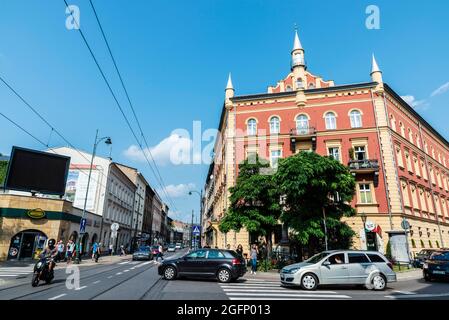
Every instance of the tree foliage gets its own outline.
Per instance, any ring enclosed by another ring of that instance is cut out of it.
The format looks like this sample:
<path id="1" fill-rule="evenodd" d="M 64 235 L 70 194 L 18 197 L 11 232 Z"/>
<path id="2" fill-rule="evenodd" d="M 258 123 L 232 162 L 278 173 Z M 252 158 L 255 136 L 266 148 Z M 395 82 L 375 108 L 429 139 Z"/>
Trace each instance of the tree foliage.
<path id="1" fill-rule="evenodd" d="M 8 164 L 8 162 L 6 161 L 0 161 L 0 186 L 2 186 L 6 177 L 7 170 Z"/>
<path id="2" fill-rule="evenodd" d="M 235 186 L 230 188 L 230 205 L 225 216 L 221 221 L 219 227 L 220 231 L 227 233 L 231 230 L 238 231 L 244 227 L 247 231 L 256 233 L 266 237 L 267 246 L 269 251 L 271 250 L 271 236 L 275 226 L 279 223 L 279 219 L 281 214 L 281 207 L 279 201 L 279 194 L 273 175 L 260 173 L 265 168 L 269 168 L 269 164 L 265 161 L 255 157 L 246 160 L 239 165 L 239 174 Z"/>
<path id="3" fill-rule="evenodd" d="M 355 180 L 346 167 L 339 162 L 328 157 L 324 157 L 312 152 L 302 152 L 293 156 L 280 160 L 279 167 L 275 176 L 275 180 L 284 199 L 285 208 L 281 218 L 291 228 L 295 230 L 294 235 L 299 242 L 304 245 L 324 238 L 323 217 L 323 207 L 325 211 L 328 234 L 328 242 L 330 247 L 349 247 L 351 239 L 355 233 L 346 223 L 340 222 L 343 216 L 349 217 L 355 215 L 355 210 L 349 205 L 355 193 Z"/>

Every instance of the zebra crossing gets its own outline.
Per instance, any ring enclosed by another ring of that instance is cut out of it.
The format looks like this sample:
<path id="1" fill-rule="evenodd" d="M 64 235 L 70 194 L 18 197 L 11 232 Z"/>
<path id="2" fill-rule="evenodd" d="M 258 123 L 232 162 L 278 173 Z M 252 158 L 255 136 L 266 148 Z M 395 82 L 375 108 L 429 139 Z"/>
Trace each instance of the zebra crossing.
<path id="1" fill-rule="evenodd" d="M 18 267 L 0 267 L 0 278 L 15 278 L 24 277 L 28 275 L 33 273 L 33 268 L 34 268 L 33 264 L 28 266 Z"/>
<path id="2" fill-rule="evenodd" d="M 351 296 L 340 294 L 334 291 L 323 290 L 311 291 L 299 290 L 295 288 L 290 288 L 282 287 L 279 281 L 259 279 L 245 279 L 237 282 L 229 283 L 221 283 L 219 284 L 221 288 L 230 300 L 325 300 L 334 299 L 336 300 L 351 299 Z"/>

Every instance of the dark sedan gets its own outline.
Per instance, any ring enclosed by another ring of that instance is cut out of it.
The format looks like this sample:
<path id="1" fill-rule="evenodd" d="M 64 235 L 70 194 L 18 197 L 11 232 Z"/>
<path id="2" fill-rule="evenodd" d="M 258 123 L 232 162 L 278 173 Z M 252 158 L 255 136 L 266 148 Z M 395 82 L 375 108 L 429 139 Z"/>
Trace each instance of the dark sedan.
<path id="1" fill-rule="evenodd" d="M 423 268 L 423 276 L 426 281 L 431 281 L 434 279 L 449 279 L 449 250 L 438 250 L 433 253 L 428 260 L 424 263 Z"/>
<path id="2" fill-rule="evenodd" d="M 413 261 L 413 266 L 417 268 L 422 268 L 426 260 L 430 258 L 430 256 L 437 250 L 431 249 L 424 249 L 417 253 L 414 260 Z"/>
<path id="3" fill-rule="evenodd" d="M 212 249 L 200 249 L 189 253 L 182 257 L 175 259 L 169 259 L 165 260 L 159 265 L 158 270 L 159 275 L 161 275 L 167 280 L 173 280 L 180 276 L 208 278 L 216 278 L 220 282 L 226 283 L 237 279 L 246 273 L 246 267 L 245 260 L 234 251 L 230 250 Z"/>
<path id="4" fill-rule="evenodd" d="M 153 254 L 152 254 L 150 246 L 141 246 L 140 248 L 133 253 L 133 260 L 152 260 L 153 258 Z"/>

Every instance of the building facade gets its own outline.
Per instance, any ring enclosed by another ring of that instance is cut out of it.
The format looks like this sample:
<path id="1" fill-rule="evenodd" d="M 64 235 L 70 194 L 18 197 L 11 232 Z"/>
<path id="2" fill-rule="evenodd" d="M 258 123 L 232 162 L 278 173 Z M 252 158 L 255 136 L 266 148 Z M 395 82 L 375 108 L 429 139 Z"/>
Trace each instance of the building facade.
<path id="1" fill-rule="evenodd" d="M 218 223 L 225 214 L 228 206 L 229 188 L 235 184 L 238 173 L 238 164 L 253 153 L 267 159 L 276 168 L 278 159 L 290 156 L 301 151 L 312 151 L 324 156 L 330 156 L 348 166 L 356 181 L 356 194 L 352 203 L 358 215 L 346 220 L 357 234 L 353 242 L 355 248 L 379 250 L 385 252 L 390 232 L 401 231 L 404 219 L 411 226 L 407 237 L 410 252 L 415 253 L 424 248 L 434 248 L 449 245 L 449 142 L 443 137 L 392 89 L 383 80 L 382 73 L 373 55 L 369 82 L 337 85 L 332 81 L 327 81 L 309 71 L 305 62 L 305 52 L 297 34 L 295 34 L 290 73 L 275 85 L 268 87 L 267 93 L 236 96 L 230 75 L 225 91 L 225 99 L 219 124 L 219 133 L 216 140 L 214 160 L 210 167 L 205 186 L 204 215 L 203 223 L 205 244 L 223 247 L 229 244 L 234 248 L 241 243 L 247 251 L 252 240 L 245 230 L 223 234 L 218 230 Z"/>
<path id="2" fill-rule="evenodd" d="M 0 261 L 9 260 L 27 260 L 36 259 L 44 248 L 47 240 L 52 238 L 57 241 L 61 240 L 66 244 L 70 239 L 76 242 L 79 236 L 82 210 L 73 206 L 71 202 L 62 200 L 11 194 L 0 194 Z M 82 244 L 82 248 L 83 252 L 88 253 L 94 242 L 99 242 L 101 223 L 101 216 L 90 212 L 86 212 L 86 227 L 85 232 L 80 240 Z"/>

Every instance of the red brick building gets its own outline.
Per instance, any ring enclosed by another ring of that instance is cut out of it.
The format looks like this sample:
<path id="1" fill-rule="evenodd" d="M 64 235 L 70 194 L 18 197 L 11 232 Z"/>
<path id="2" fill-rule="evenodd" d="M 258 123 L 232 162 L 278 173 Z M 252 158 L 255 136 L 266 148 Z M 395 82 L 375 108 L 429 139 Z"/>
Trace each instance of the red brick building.
<path id="1" fill-rule="evenodd" d="M 220 133 L 215 148 L 215 158 L 206 180 L 203 222 L 205 242 L 222 247 L 230 244 L 232 248 L 241 243 L 247 249 L 251 239 L 245 231 L 224 235 L 219 232 L 218 223 L 225 213 L 229 187 L 235 184 L 239 163 L 251 153 L 256 153 L 270 161 L 274 167 L 279 157 L 286 157 L 304 150 L 314 151 L 322 155 L 330 155 L 349 167 L 357 182 L 357 191 L 352 204 L 359 214 L 347 221 L 357 234 L 354 244 L 354 248 L 367 248 L 385 251 L 389 231 L 402 230 L 401 223 L 405 218 L 411 226 L 408 238 L 410 252 L 416 252 L 424 248 L 434 248 L 449 245 L 449 142 L 437 132 L 410 106 L 383 81 L 382 74 L 373 55 L 370 81 L 363 83 L 335 85 L 333 81 L 327 81 L 309 71 L 305 63 L 305 52 L 296 33 L 291 58 L 291 69 L 289 74 L 275 85 L 268 87 L 267 93 L 241 96 L 236 97 L 230 76 L 225 93 L 225 100 L 219 126 Z M 365 215 L 367 230 L 364 231 L 362 219 Z"/>

